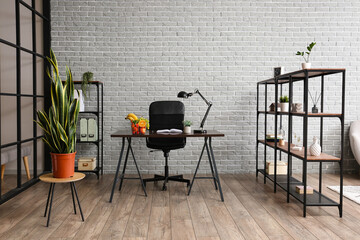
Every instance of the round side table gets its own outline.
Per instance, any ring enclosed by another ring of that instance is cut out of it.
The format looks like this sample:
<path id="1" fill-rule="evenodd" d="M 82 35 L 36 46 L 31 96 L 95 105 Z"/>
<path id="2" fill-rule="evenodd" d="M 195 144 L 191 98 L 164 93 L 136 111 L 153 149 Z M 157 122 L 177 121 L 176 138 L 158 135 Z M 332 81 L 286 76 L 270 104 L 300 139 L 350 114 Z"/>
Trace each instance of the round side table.
<path id="1" fill-rule="evenodd" d="M 75 215 L 76 213 L 76 208 L 74 196 L 74 191 L 77 200 L 82 220 L 83 221 L 85 220 L 84 219 L 80 203 L 75 185 L 75 182 L 78 181 L 82 180 L 85 176 L 85 174 L 77 172 L 75 172 L 73 177 L 67 178 L 54 178 L 52 173 L 45 174 L 40 176 L 39 179 L 44 182 L 50 183 L 50 186 L 47 201 L 44 216 L 45 218 L 47 213 L 48 212 L 47 227 L 49 226 L 50 217 L 51 213 L 53 198 L 55 186 L 56 183 L 70 183 L 70 185 L 72 196 L 74 211 Z M 48 211 L 48 207 L 49 207 L 49 211 Z"/>

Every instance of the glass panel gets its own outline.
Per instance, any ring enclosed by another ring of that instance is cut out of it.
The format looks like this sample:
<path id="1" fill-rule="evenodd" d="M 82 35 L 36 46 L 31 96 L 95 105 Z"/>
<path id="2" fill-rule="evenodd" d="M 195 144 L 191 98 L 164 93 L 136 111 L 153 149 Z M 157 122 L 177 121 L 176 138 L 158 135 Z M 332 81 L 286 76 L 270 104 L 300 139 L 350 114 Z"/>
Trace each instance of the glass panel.
<path id="1" fill-rule="evenodd" d="M 1 0 L 0 17 L 0 38 L 1 38 L 10 42 L 15 43 L 16 41 L 16 30 L 15 5 L 15 1 L 11 0 Z"/>
<path id="2" fill-rule="evenodd" d="M 22 5 L 20 5 L 20 32 L 21 46 L 27 49 L 32 50 L 32 12 Z"/>
<path id="3" fill-rule="evenodd" d="M 0 91 L 3 93 L 16 93 L 16 49 L 7 45 L 3 44 L 0 44 Z"/>
<path id="4" fill-rule="evenodd" d="M 17 129 L 16 124 L 16 97 L 10 96 L 1 96 L 1 111 L 0 109 L 1 115 L 1 145 L 17 141 L 16 140 Z"/>
<path id="5" fill-rule="evenodd" d="M 33 93 L 33 73 L 32 69 L 33 67 L 32 54 L 22 51 L 21 54 L 21 93 L 24 94 L 28 94 L 32 95 Z"/>
<path id="6" fill-rule="evenodd" d="M 44 73 L 45 75 L 44 66 L 44 59 L 42 58 L 37 57 L 36 59 L 37 75 L 36 88 L 37 86 L 37 94 L 39 95 L 43 95 L 44 93 Z"/>
<path id="7" fill-rule="evenodd" d="M 22 140 L 26 139 L 34 137 L 33 136 L 33 99 L 30 97 L 22 97 L 21 100 L 21 136 Z"/>
<path id="8" fill-rule="evenodd" d="M 17 156 L 17 149 L 16 145 L 6 148 L 2 148 L 1 151 L 1 167 L 3 175 L 1 174 L 2 175 L 1 186 L 1 190 L 2 194 L 4 194 L 11 190 L 15 189 L 17 186 L 17 160 L 16 162 Z"/>

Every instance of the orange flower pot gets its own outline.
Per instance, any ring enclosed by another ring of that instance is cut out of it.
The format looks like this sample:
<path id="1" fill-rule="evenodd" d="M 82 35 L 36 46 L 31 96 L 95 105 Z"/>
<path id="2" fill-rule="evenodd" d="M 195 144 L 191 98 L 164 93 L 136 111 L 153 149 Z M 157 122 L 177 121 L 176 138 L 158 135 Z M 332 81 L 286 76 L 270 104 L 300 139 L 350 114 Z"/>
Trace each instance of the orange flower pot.
<path id="1" fill-rule="evenodd" d="M 51 153 L 52 164 L 52 168 L 53 176 L 56 178 L 68 178 L 74 176 L 75 164 L 75 158 L 76 152 L 72 153 L 64 154 Z"/>

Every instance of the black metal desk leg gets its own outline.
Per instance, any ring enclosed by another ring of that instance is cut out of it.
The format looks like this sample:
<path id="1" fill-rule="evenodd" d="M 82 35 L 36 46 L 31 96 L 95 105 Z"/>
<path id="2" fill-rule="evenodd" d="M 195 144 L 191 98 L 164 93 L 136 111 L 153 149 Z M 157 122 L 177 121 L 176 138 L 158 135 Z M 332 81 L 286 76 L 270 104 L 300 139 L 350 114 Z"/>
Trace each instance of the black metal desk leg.
<path id="1" fill-rule="evenodd" d="M 119 191 L 121 190 L 125 174 L 125 172 L 127 164 L 129 154 L 130 146 L 130 142 L 128 138 L 128 146 L 127 150 L 124 164 L 122 173 L 120 177 L 120 180 Z"/>
<path id="2" fill-rule="evenodd" d="M 219 190 L 218 189 L 215 176 L 214 173 L 212 162 L 211 157 L 211 155 L 209 151 L 209 148 L 208 147 L 206 148 L 209 162 L 211 170 L 214 183 L 215 187 L 215 190 Z"/>
<path id="3" fill-rule="evenodd" d="M 74 193 L 73 188 L 71 182 L 70 185 L 71 191 L 73 204 L 74 210 L 75 215 L 76 213 L 76 206 L 74 197 Z"/>
<path id="4" fill-rule="evenodd" d="M 47 223 L 47 228 L 49 225 L 50 217 L 51 213 L 53 198 L 55 186 L 55 183 L 52 183 L 53 186 L 52 187 L 51 196 L 49 208 Z"/>
<path id="5" fill-rule="evenodd" d="M 50 199 L 50 195 L 52 190 L 52 187 L 53 183 L 50 183 L 50 185 L 48 195 L 46 206 L 45 210 L 44 217 L 46 217 L 47 212 Z"/>
<path id="6" fill-rule="evenodd" d="M 72 184 L 75 194 L 78 204 L 82 219 L 83 222 L 84 220 L 83 214 L 80 203 L 77 193 L 77 191 L 75 186 L 75 182 L 72 182 Z"/>
<path id="7" fill-rule="evenodd" d="M 131 138 L 128 138 L 128 141 L 131 153 L 136 167 L 139 177 L 144 193 L 147 198 L 147 194 L 146 190 L 145 185 L 140 172 L 135 158 L 133 150 L 131 146 Z"/>
<path id="8" fill-rule="evenodd" d="M 209 140 L 209 144 L 206 144 L 206 147 L 209 148 L 210 148 L 211 157 L 213 162 L 214 169 L 215 175 L 217 181 L 220 194 L 222 203 L 224 200 L 221 186 L 220 181 L 218 174 L 217 167 L 216 168 L 216 163 L 212 147 L 212 139 L 210 136 Z"/>
<path id="9" fill-rule="evenodd" d="M 115 188 L 117 180 L 118 180 L 118 175 L 121 163 L 122 156 L 124 151 L 125 139 L 125 137 L 123 137 L 122 140 L 122 145 L 119 158 L 117 169 L 114 177 L 113 185 L 110 198 L 109 200 L 110 204 L 112 201 Z"/>
<path id="10" fill-rule="evenodd" d="M 207 137 L 205 137 L 205 142 L 201 152 L 197 166 L 195 171 L 194 174 L 193 178 L 189 187 L 188 194 L 189 196 L 196 176 L 201 160 L 204 152 L 205 146 L 207 141 Z"/>

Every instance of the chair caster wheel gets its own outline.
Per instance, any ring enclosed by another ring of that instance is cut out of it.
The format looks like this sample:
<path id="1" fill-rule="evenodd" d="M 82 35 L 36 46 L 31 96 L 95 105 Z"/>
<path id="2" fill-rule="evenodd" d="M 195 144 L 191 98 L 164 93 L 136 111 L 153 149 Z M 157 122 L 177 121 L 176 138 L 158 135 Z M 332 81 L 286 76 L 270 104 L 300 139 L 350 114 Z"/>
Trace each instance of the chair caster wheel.
<path id="1" fill-rule="evenodd" d="M 167 190 L 167 186 L 164 185 L 162 188 L 162 191 L 166 191 Z"/>

